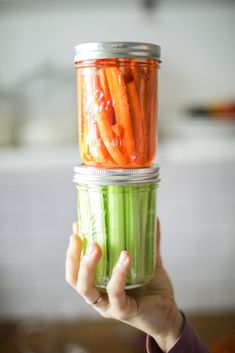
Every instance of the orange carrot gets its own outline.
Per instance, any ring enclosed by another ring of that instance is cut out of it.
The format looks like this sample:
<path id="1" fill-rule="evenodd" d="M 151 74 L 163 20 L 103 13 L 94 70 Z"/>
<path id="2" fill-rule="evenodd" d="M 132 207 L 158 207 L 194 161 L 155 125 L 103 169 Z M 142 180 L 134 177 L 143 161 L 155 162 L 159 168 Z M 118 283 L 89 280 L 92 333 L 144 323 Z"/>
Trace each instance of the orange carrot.
<path id="1" fill-rule="evenodd" d="M 149 122 L 149 108 L 150 90 L 149 69 L 149 68 L 144 67 L 141 74 L 142 78 L 140 82 L 139 91 L 141 108 L 143 113 L 143 133 L 146 144 L 145 145 L 145 164 L 149 159 L 148 153 L 149 149 L 149 127 L 150 129 Z"/>
<path id="2" fill-rule="evenodd" d="M 127 84 L 127 91 L 129 103 L 132 122 L 135 147 L 137 158 L 136 162 L 144 163 L 143 162 L 144 158 L 145 146 L 145 136 L 143 136 L 143 116 L 142 111 L 140 105 L 139 98 L 137 92 L 136 85 L 134 81 L 132 81 Z"/>
<path id="3" fill-rule="evenodd" d="M 123 77 L 126 84 L 133 80 L 132 70 L 131 69 L 128 62 L 128 65 L 126 59 L 122 59 L 122 62 L 121 59 L 119 59 L 119 70 Z"/>
<path id="4" fill-rule="evenodd" d="M 126 87 L 124 80 L 120 72 L 117 67 L 106 67 L 105 69 L 109 87 L 113 105 L 116 117 L 116 122 L 120 124 L 123 129 L 123 140 L 124 150 L 128 158 L 131 159 L 134 154 L 134 142 L 132 130 L 130 113 L 129 111 Z"/>
<path id="5" fill-rule="evenodd" d="M 89 137 L 88 116 L 88 115 L 85 104 L 86 104 L 86 93 L 85 88 L 86 90 L 84 79 L 84 75 L 83 77 L 83 81 L 82 107 L 82 113 L 81 118 L 83 127 L 82 142 L 80 150 L 81 150 L 81 157 L 83 161 L 87 161 L 92 160 L 91 157 L 89 149 L 89 145 L 88 141 Z"/>
<path id="6" fill-rule="evenodd" d="M 108 152 L 100 136 L 98 128 L 96 122 L 96 115 L 98 107 L 96 101 L 96 86 L 95 75 L 88 69 L 86 69 L 84 77 L 84 86 L 83 95 L 84 105 L 83 103 L 84 124 L 87 130 L 87 136 L 84 142 L 89 148 L 93 161 L 97 163 L 103 163 L 111 160 Z M 86 156 L 89 161 L 89 154 L 88 154 L 84 156 Z"/>
<path id="7" fill-rule="evenodd" d="M 138 94 L 139 96 L 140 92 L 140 85 L 141 77 L 141 73 L 140 66 L 139 68 L 135 62 L 134 60 L 131 65 L 131 69 L 133 78 L 135 82 Z"/>
<path id="8" fill-rule="evenodd" d="M 117 123 L 111 126 L 111 127 L 113 131 L 116 136 L 121 138 L 122 136 L 122 131 L 121 126 Z"/>
<path id="9" fill-rule="evenodd" d="M 78 128 L 78 137 L 80 149 L 82 150 L 83 138 L 84 133 L 83 116 L 83 81 L 82 70 L 78 68 L 77 69 L 77 110 Z"/>
<path id="10" fill-rule="evenodd" d="M 109 101 L 106 100 L 102 89 L 100 80 L 97 77 L 96 84 L 96 93 L 95 97 L 96 101 L 95 104 L 97 107 L 96 112 L 96 120 L 100 135 L 104 144 L 113 160 L 117 163 L 119 167 L 123 167 L 126 165 L 127 161 L 121 152 L 119 148 L 120 144 L 120 138 L 115 133 L 115 129 L 118 130 L 116 126 L 119 124 L 110 125 L 110 112 L 107 108 Z M 122 129 L 119 127 L 119 133 Z"/>
<path id="11" fill-rule="evenodd" d="M 101 145 L 99 146 L 97 146 L 98 157 L 96 159 L 96 156 L 93 156 L 93 160 L 98 163 L 104 165 L 104 164 L 107 165 L 111 162 L 113 163 L 113 160 L 110 155 L 107 149 L 106 148 L 99 131 L 98 126 L 96 126 L 96 131 L 97 145 Z"/>
<path id="12" fill-rule="evenodd" d="M 104 67 L 101 67 L 99 70 L 99 75 L 101 88 L 104 94 L 105 99 L 107 103 L 106 106 L 109 113 L 109 116 L 110 124 L 113 124 L 114 122 L 114 110 L 112 105 L 112 101 L 110 93 L 109 88 L 105 71 Z"/>
<path id="13" fill-rule="evenodd" d="M 151 68 L 150 76 L 151 86 L 151 91 L 150 110 L 150 127 L 151 131 L 150 132 L 149 151 L 149 160 L 153 160 L 156 146 L 157 132 L 156 134 L 157 122 L 157 81 L 155 68 Z"/>
<path id="14" fill-rule="evenodd" d="M 96 118 L 98 127 L 103 141 L 108 151 L 113 159 L 118 165 L 120 167 L 125 167 L 127 163 L 126 159 L 120 151 L 119 147 L 115 145 L 115 136 L 110 125 L 108 115 L 104 109 L 101 109 L 97 114 Z"/>

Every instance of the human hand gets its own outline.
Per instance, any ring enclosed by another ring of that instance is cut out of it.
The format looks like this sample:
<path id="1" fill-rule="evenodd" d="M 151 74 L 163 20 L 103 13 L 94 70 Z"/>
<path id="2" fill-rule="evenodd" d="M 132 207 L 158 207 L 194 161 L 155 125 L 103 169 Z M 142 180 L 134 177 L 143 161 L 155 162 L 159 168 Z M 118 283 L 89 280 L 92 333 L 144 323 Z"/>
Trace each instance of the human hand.
<path id="1" fill-rule="evenodd" d="M 157 258 L 155 275 L 151 282 L 145 286 L 136 289 L 125 291 L 125 285 L 127 276 L 131 263 L 131 255 L 126 251 L 122 251 L 113 272 L 105 293 L 94 286 L 93 280 L 95 268 L 102 255 L 101 248 L 96 244 L 90 244 L 86 253 L 80 261 L 82 246 L 82 242 L 77 234 L 77 230 L 73 228 L 73 234 L 70 238 L 70 243 L 67 251 L 66 264 L 66 281 L 96 310 L 104 317 L 116 319 L 128 324 L 140 330 L 153 337 L 163 352 L 166 352 L 174 346 L 180 334 L 183 324 L 183 318 L 175 302 L 173 288 L 167 273 L 164 269 L 160 253 L 160 225 L 158 220 L 157 225 Z"/>

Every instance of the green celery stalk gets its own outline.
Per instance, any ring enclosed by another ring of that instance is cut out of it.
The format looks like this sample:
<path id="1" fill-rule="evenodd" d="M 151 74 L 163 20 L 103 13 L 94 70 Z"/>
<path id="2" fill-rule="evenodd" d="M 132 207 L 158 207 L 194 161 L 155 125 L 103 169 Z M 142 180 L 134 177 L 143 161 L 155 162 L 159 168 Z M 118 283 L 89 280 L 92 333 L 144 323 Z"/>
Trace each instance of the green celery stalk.
<path id="1" fill-rule="evenodd" d="M 155 213 L 156 195 L 156 187 L 151 185 L 149 185 L 149 191 L 148 210 L 147 214 L 148 216 L 147 223 L 146 244 L 146 252 L 145 271 L 146 277 L 150 276 L 154 271 L 155 265 L 155 260 L 154 262 L 156 251 L 156 217 Z"/>
<path id="2" fill-rule="evenodd" d="M 87 246 L 88 242 L 89 242 L 93 241 L 92 224 L 92 216 L 90 207 L 89 196 L 87 190 L 83 185 L 79 185 L 78 188 L 78 226 L 79 234 L 83 242 L 83 254 L 85 253 Z M 92 236 L 92 241 L 91 239 Z"/>
<path id="3" fill-rule="evenodd" d="M 149 189 L 149 185 L 144 185 L 139 189 L 139 193 L 140 219 L 140 242 L 139 246 L 141 250 L 141 252 L 139 260 L 141 264 L 139 275 L 141 280 L 145 281 L 145 271 L 146 263 L 148 260 L 148 256 L 149 256 L 146 250 L 146 244 L 148 213 Z"/>
<path id="4" fill-rule="evenodd" d="M 101 287 L 105 287 L 108 283 L 121 251 L 125 249 L 131 254 L 132 260 L 131 269 L 127 279 L 126 286 L 131 286 L 137 284 L 143 284 L 151 276 L 155 269 L 156 239 L 156 217 L 155 213 L 156 195 L 156 186 L 151 184 L 125 186 L 109 185 L 105 186 L 91 185 L 87 186 L 78 184 L 78 198 L 77 202 L 79 233 L 83 241 L 83 249 L 86 250 L 87 242 L 95 242 L 99 244 L 102 250 L 102 257 L 96 268 L 95 277 L 95 284 Z"/>
<path id="5" fill-rule="evenodd" d="M 111 277 L 113 269 L 117 261 L 121 251 L 125 249 L 125 233 L 124 210 L 124 203 L 123 186 L 115 186 L 111 185 L 107 187 L 107 214 L 108 244 L 109 266 L 109 276 Z"/>
<path id="6" fill-rule="evenodd" d="M 98 285 L 107 282 L 107 239 L 105 219 L 105 211 L 104 204 L 103 187 L 94 185 L 89 187 L 89 198 L 91 214 L 92 222 L 92 237 L 93 241 L 97 243 L 101 247 L 102 251 L 102 256 L 96 268 L 95 277 L 95 282 Z"/>
<path id="7" fill-rule="evenodd" d="M 140 208 L 138 197 L 138 191 L 139 187 L 134 185 L 132 186 L 124 186 L 125 208 L 125 233 L 126 235 L 125 240 L 126 249 L 131 255 L 132 262 L 131 263 L 131 270 L 128 276 L 127 280 L 127 284 L 131 284 L 133 285 L 139 281 L 139 275 L 141 271 L 142 265 L 140 259 L 142 250 L 139 245 L 141 241 L 140 236 L 141 238 L 140 229 L 140 217 L 139 206 Z"/>

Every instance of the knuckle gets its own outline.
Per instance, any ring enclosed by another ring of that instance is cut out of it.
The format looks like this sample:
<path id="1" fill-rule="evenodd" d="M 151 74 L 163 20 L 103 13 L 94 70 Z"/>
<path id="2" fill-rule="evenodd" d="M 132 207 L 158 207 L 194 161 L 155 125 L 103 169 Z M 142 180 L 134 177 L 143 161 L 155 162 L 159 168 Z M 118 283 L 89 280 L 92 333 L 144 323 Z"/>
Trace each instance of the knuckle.
<path id="1" fill-rule="evenodd" d="M 77 292 L 83 297 L 84 297 L 88 296 L 89 292 L 88 288 L 85 286 L 79 283 L 78 283 L 76 287 Z"/>
<path id="2" fill-rule="evenodd" d="M 121 294 L 121 290 L 120 292 L 119 288 L 111 286 L 113 285 L 111 284 L 109 285 L 108 285 L 106 289 L 109 296 L 111 296 L 115 298 L 118 298 Z"/>
<path id="3" fill-rule="evenodd" d="M 82 267 L 89 270 L 93 268 L 94 266 L 92 261 L 91 263 L 91 261 L 86 255 L 84 256 L 83 256 L 81 260 L 80 265 Z"/>
<path id="4" fill-rule="evenodd" d="M 113 294 L 114 290 L 111 282 L 109 282 L 106 288 L 107 293 L 109 296 L 113 296 Z"/>

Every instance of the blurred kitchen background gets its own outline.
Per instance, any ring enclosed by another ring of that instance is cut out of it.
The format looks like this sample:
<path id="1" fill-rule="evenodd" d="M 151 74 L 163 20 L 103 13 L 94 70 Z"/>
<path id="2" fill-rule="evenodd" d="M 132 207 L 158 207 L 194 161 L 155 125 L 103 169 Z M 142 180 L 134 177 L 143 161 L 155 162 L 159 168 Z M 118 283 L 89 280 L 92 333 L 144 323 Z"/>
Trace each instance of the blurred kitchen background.
<path id="1" fill-rule="evenodd" d="M 93 41 L 139 41 L 156 43 L 162 46 L 162 65 L 159 75 L 159 141 L 156 161 L 161 164 L 161 181 L 158 200 L 158 207 L 162 228 L 162 252 L 165 264 L 173 281 L 179 307 L 191 317 L 194 325 L 207 345 L 226 334 L 235 334 L 235 40 L 235 1 L 209 0 L 82 0 L 72 1 L 0 0 L 0 353 L 51 353 L 144 352 L 144 336 L 132 329 L 117 323 L 104 321 L 64 282 L 64 259 L 72 222 L 76 217 L 76 191 L 72 181 L 74 165 L 80 161 L 77 143 L 75 72 L 73 62 L 73 48 L 78 42 Z"/>

